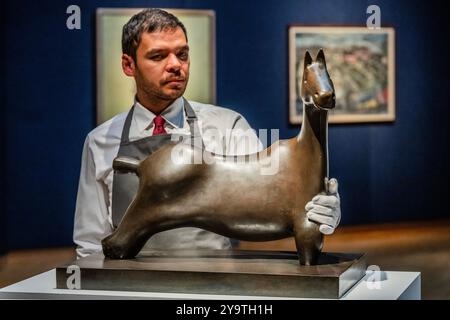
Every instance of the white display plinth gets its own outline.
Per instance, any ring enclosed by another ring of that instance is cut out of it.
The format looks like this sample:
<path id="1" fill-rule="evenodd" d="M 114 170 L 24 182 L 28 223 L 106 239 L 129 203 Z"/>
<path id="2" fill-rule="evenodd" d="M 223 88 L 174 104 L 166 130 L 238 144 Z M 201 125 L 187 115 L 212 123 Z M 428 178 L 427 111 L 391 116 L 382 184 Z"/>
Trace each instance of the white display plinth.
<path id="1" fill-rule="evenodd" d="M 249 299 L 253 300 L 264 299 L 280 299 L 287 300 L 293 298 L 258 296 L 214 295 L 196 294 L 185 294 L 153 292 L 113 291 L 89 290 L 82 290 L 56 289 L 56 270 L 54 269 L 48 271 L 6 287 L 0 289 L 0 299 L 209 299 L 232 300 Z M 417 300 L 421 299 L 421 276 L 420 272 L 411 272 L 381 271 L 379 277 L 375 277 L 381 281 L 373 281 L 374 277 L 368 274 L 362 279 L 341 298 L 341 300 L 395 300 L 399 299 L 412 300 Z"/>

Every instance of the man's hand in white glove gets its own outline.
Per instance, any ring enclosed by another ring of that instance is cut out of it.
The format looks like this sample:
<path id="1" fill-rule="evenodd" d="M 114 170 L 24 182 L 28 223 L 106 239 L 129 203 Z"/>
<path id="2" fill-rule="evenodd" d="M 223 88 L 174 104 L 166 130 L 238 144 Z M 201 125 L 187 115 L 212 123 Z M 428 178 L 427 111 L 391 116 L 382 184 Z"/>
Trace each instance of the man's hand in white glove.
<path id="1" fill-rule="evenodd" d="M 306 204 L 305 208 L 308 212 L 306 214 L 309 220 L 320 224 L 319 231 L 326 235 L 332 234 L 339 223 L 341 218 L 340 199 L 338 192 L 338 183 L 336 179 L 333 178 L 328 181 L 328 186 L 329 194 L 320 194 L 316 195 L 313 199 Z"/>

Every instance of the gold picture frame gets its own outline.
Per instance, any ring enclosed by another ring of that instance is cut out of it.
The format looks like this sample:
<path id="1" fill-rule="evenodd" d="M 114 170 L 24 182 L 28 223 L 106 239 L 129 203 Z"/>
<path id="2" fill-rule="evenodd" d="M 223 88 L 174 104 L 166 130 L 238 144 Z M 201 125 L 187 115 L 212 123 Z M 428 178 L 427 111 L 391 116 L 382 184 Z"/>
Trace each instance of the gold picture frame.
<path id="1" fill-rule="evenodd" d="M 121 66 L 121 38 L 123 25 L 135 14 L 144 8 L 97 8 L 96 13 L 96 23 L 97 105 L 97 124 L 100 124 L 119 113 L 129 110 L 134 101 L 135 89 L 134 79 L 123 74 Z M 190 49 L 190 79 L 184 97 L 204 103 L 216 104 L 215 37 L 215 11 L 208 10 L 163 9 L 178 17 L 187 29 L 188 41 Z"/>
<path id="2" fill-rule="evenodd" d="M 294 25 L 289 27 L 289 120 L 291 124 L 299 124 L 302 120 L 303 104 L 300 97 L 299 84 L 303 70 L 303 58 L 307 49 L 314 58 L 319 49 L 323 48 L 327 63 L 327 69 L 334 84 L 336 96 L 336 107 L 329 112 L 329 123 L 387 122 L 395 120 L 395 32 L 393 28 L 368 29 L 367 27 L 339 26 L 302 26 Z"/>

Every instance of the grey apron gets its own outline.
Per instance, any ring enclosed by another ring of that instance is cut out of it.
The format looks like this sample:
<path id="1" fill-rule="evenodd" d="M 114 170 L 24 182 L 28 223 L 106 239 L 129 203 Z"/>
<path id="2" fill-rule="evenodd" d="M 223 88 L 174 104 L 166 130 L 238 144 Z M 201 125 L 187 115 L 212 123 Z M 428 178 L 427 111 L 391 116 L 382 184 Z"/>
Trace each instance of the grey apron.
<path id="1" fill-rule="evenodd" d="M 197 228 L 179 228 L 177 229 L 161 232 L 152 236 L 144 247 L 147 249 L 177 249 L 200 248 L 222 249 L 230 247 L 230 243 L 228 239 L 219 235 Z M 133 141 L 129 141 L 129 135 L 134 109 L 134 105 L 127 115 L 121 137 L 121 142 L 117 156 L 125 156 L 143 160 L 162 146 L 173 141 L 178 141 L 181 136 L 175 137 L 171 134 L 164 134 L 152 136 Z M 137 176 L 133 173 L 126 173 L 114 171 L 113 179 L 112 202 L 112 219 L 114 228 L 116 228 L 120 222 L 128 207 L 134 198 L 138 190 L 139 180 Z M 200 132 L 198 125 L 198 120 L 194 111 L 186 99 L 183 99 L 186 118 L 189 125 L 191 142 L 197 139 L 201 139 Z"/>

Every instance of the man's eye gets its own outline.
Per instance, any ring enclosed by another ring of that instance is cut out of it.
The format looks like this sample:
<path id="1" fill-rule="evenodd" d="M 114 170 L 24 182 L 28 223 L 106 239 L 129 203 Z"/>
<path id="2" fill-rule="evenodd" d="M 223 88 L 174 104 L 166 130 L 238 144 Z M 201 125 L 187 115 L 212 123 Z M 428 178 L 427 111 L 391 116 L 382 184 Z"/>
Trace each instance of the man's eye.
<path id="1" fill-rule="evenodd" d="M 155 61 L 159 61 L 163 59 L 163 56 L 158 54 L 159 55 L 152 55 L 150 58 L 150 59 Z"/>
<path id="2" fill-rule="evenodd" d="M 185 61 L 186 60 L 187 60 L 189 56 L 188 52 L 182 52 L 178 54 L 178 58 Z"/>

